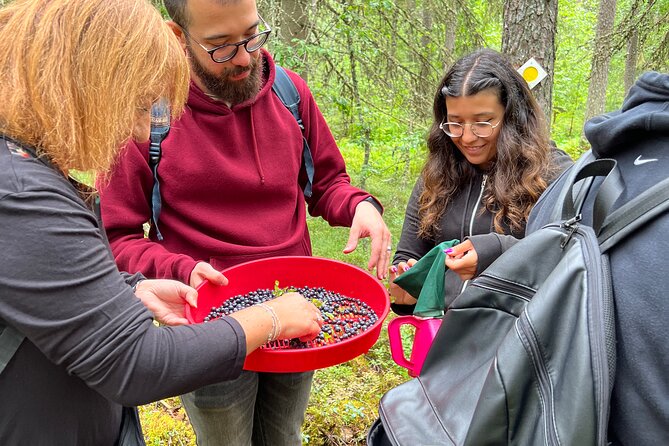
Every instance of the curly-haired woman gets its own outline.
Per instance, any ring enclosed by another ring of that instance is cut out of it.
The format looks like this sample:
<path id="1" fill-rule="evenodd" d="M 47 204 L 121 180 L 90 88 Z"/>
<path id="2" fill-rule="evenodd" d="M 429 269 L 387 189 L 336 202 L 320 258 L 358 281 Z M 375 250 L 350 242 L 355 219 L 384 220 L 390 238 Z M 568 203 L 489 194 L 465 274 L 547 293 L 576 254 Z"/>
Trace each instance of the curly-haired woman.
<path id="1" fill-rule="evenodd" d="M 447 251 L 445 288 L 447 306 L 462 290 L 466 280 L 483 270 L 516 239 L 523 237 L 526 221 L 532 207 L 548 184 L 572 163 L 571 157 L 551 145 L 544 115 L 531 93 L 526 82 L 504 56 L 494 50 L 484 49 L 464 56 L 455 63 L 439 84 L 434 101 L 434 120 L 427 139 L 429 154 L 408 203 L 402 232 L 393 261 L 391 279 L 404 271 L 442 241 L 456 239 L 463 242 Z M 399 314 L 411 313 L 415 299 L 391 282 L 391 295 L 396 299 L 392 309 Z"/>

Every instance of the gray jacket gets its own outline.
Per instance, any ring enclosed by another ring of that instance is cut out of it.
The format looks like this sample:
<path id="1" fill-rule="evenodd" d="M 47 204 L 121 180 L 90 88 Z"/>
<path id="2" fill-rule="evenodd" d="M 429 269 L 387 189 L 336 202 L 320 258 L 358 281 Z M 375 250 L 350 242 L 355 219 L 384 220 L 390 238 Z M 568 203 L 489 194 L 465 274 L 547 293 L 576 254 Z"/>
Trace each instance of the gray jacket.
<path id="1" fill-rule="evenodd" d="M 29 150 L 0 137 L 0 326 L 10 326 L 25 337 L 0 376 L 0 444 L 61 445 L 112 445 L 119 435 L 122 406 L 137 405 L 190 391 L 202 386 L 238 376 L 245 358 L 245 336 L 240 324 L 229 318 L 192 326 L 160 327 L 154 325 L 152 315 L 136 296 L 117 269 L 96 219 L 71 183 L 52 166 L 31 156 Z"/>

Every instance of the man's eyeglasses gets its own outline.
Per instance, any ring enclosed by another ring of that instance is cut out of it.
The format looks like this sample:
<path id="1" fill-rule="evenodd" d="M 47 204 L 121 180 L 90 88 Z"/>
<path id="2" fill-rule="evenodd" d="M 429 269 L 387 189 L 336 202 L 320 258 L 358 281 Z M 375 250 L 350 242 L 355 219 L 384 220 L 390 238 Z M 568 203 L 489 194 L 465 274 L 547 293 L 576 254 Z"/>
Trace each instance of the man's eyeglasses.
<path id="1" fill-rule="evenodd" d="M 451 137 L 458 138 L 462 136 L 464 132 L 464 126 L 470 126 L 472 132 L 475 136 L 483 138 L 490 137 L 495 129 L 501 122 L 501 120 L 497 123 L 493 125 L 489 122 L 483 122 L 467 123 L 463 124 L 454 122 L 440 122 L 439 128 L 447 135 Z"/>
<path id="2" fill-rule="evenodd" d="M 217 63 L 223 63 L 229 61 L 235 57 L 240 46 L 244 46 L 244 49 L 249 53 L 253 53 L 262 47 L 267 41 L 272 30 L 260 15 L 257 15 L 266 29 L 248 38 L 236 43 L 225 44 L 209 49 L 195 39 L 187 32 L 185 28 L 179 25 L 184 33 L 185 34 L 209 54 L 212 60 Z"/>

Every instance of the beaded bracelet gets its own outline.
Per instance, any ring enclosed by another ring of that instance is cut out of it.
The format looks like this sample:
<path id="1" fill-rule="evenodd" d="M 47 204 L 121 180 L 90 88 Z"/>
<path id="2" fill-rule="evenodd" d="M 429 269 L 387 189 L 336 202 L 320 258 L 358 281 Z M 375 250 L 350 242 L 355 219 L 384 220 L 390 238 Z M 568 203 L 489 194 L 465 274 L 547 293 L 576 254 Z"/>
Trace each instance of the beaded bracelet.
<path id="1" fill-rule="evenodd" d="M 273 308 L 268 305 L 264 303 L 259 303 L 254 306 L 259 306 L 269 313 L 272 319 L 272 330 L 268 333 L 268 337 L 266 342 L 271 342 L 277 339 L 281 331 L 281 327 L 280 322 Z"/>

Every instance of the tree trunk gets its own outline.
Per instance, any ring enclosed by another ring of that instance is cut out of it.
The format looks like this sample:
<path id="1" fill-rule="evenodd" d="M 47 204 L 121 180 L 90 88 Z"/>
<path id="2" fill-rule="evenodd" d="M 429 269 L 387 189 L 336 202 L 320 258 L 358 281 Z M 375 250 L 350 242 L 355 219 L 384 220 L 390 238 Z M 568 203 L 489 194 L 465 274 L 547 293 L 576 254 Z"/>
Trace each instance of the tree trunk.
<path id="1" fill-rule="evenodd" d="M 601 114 L 605 112 L 607 81 L 608 83 L 608 73 L 611 56 L 610 46 L 616 11 L 617 0 L 600 0 L 596 32 L 591 68 L 591 72 L 586 105 L 586 109 L 585 122 L 593 117 Z"/>
<path id="2" fill-rule="evenodd" d="M 543 80 L 531 90 L 545 114 L 547 123 L 551 124 L 553 79 L 556 45 L 555 38 L 557 30 L 557 20 L 558 0 L 505 0 L 503 17 L 502 52 L 506 54 L 515 66 L 519 67 L 532 57 L 541 65 L 549 75 Z"/>
<path id="3" fill-rule="evenodd" d="M 627 93 L 634 82 L 636 78 L 636 74 L 638 55 L 638 30 L 633 30 L 627 45 L 627 49 L 625 65 L 624 82 L 625 95 Z"/>
<path id="4" fill-rule="evenodd" d="M 277 24 L 279 37 L 283 43 L 297 50 L 299 43 L 306 41 L 310 25 L 309 17 L 309 13 L 312 8 L 312 0 L 281 0 L 280 3 L 279 23 Z M 308 82 L 308 67 L 307 52 L 299 51 L 300 67 L 304 67 L 299 74 Z M 296 66 L 291 68 L 297 69 Z"/>
<path id="5" fill-rule="evenodd" d="M 432 76 L 431 77 L 432 67 L 430 64 L 430 57 L 427 56 L 427 51 L 425 51 L 426 55 L 420 61 L 420 71 L 417 88 L 418 98 L 423 103 L 426 98 L 429 104 L 429 97 L 433 87 Z M 430 36 L 433 26 L 433 15 L 431 9 L 430 1 L 425 0 L 422 7 L 422 17 L 423 33 L 420 39 L 420 48 L 424 50 L 429 47 L 431 40 Z"/>
<path id="6" fill-rule="evenodd" d="M 446 3 L 448 10 L 444 17 L 444 22 L 445 32 L 443 53 L 444 51 L 444 72 L 449 69 L 456 59 L 455 48 L 456 48 L 457 20 L 457 16 L 450 2 Z"/>
<path id="7" fill-rule="evenodd" d="M 371 153 L 371 130 L 364 116 L 360 93 L 358 66 L 355 51 L 355 43 L 353 39 L 352 31 L 354 26 L 359 24 L 353 23 L 348 19 L 343 19 L 347 27 L 346 32 L 346 39 L 348 51 L 348 55 L 351 73 L 351 82 L 353 101 L 353 106 L 357 112 L 358 125 L 361 127 L 361 141 L 363 145 L 364 153 L 364 157 L 361 169 L 360 182 L 359 187 L 364 189 L 369 170 Z"/>

